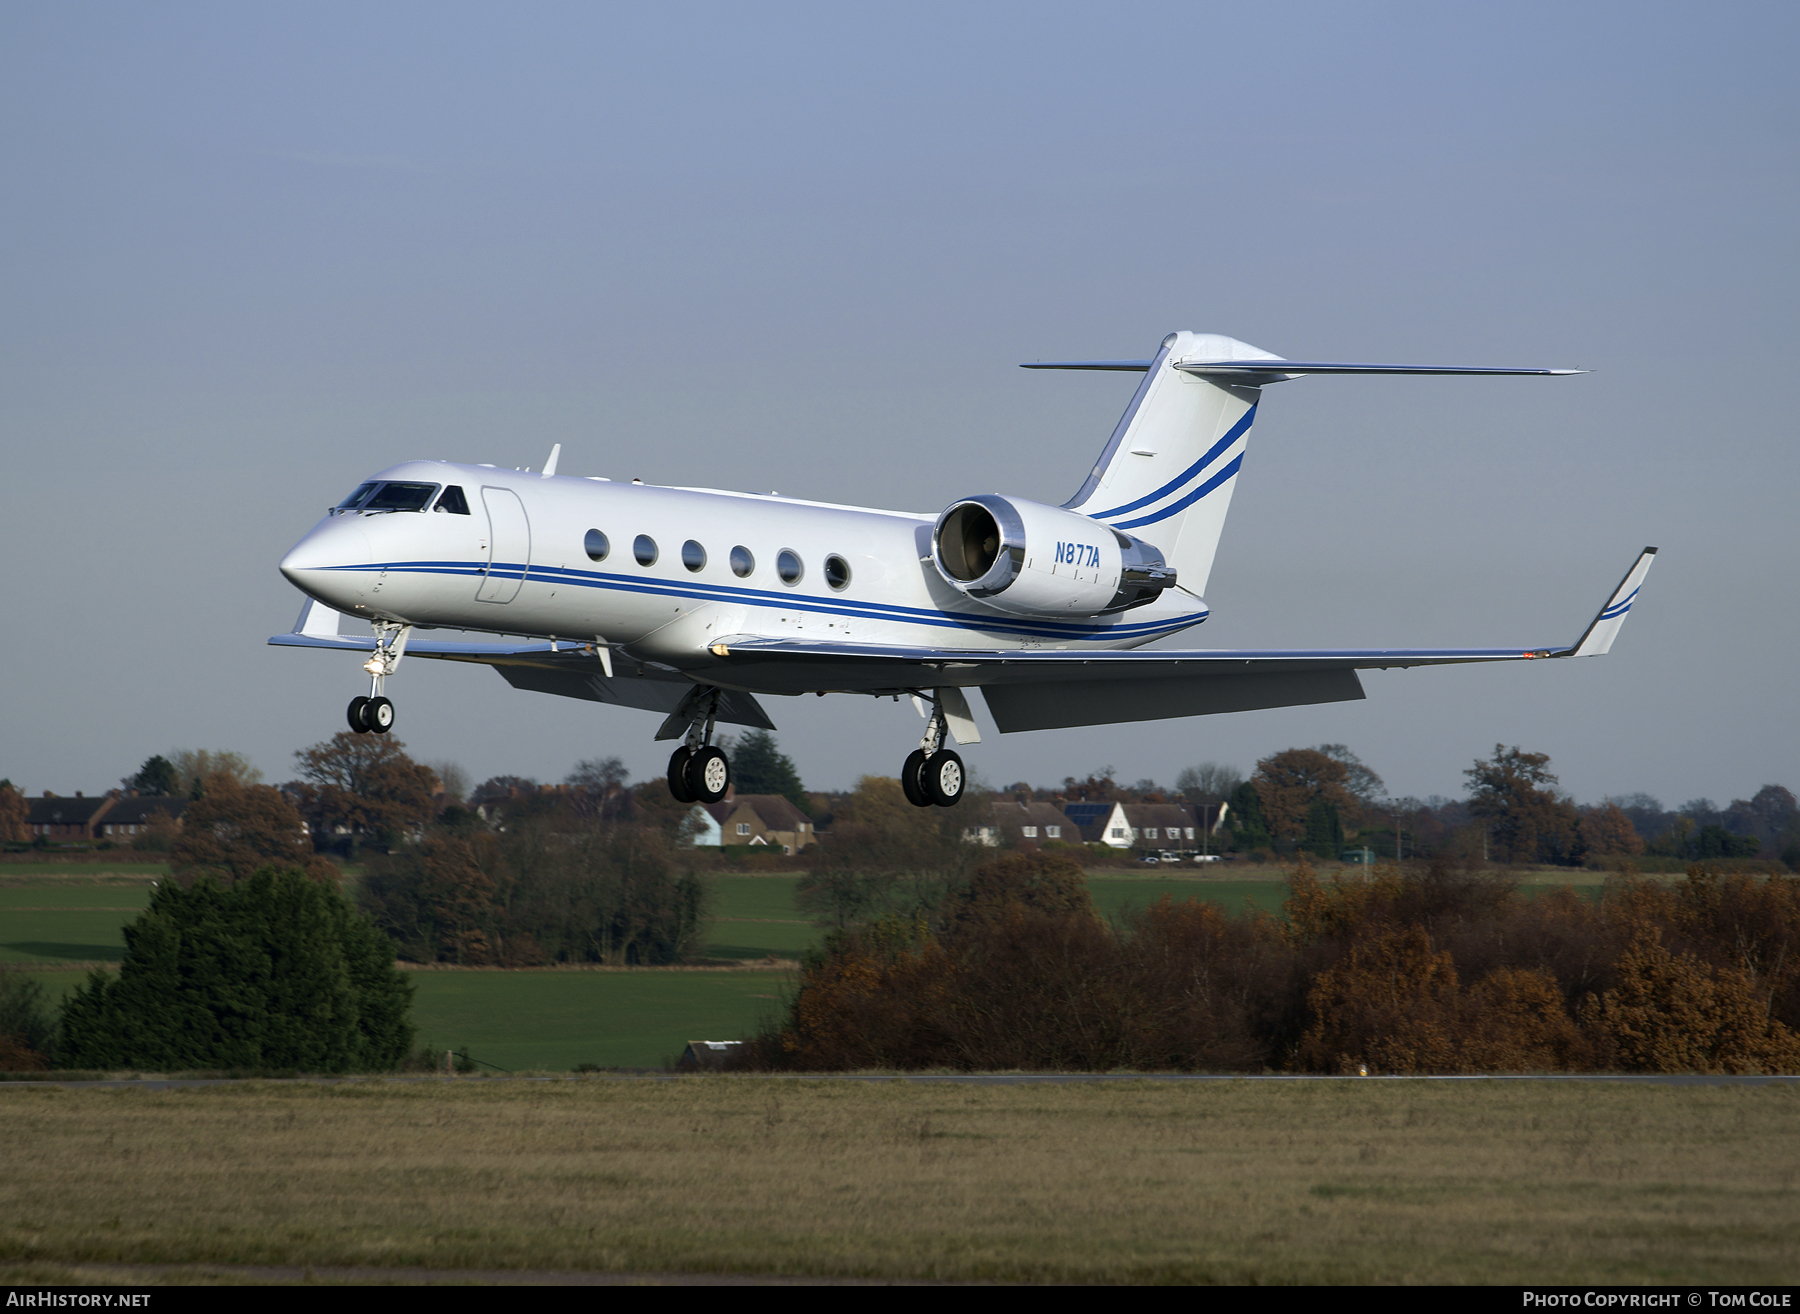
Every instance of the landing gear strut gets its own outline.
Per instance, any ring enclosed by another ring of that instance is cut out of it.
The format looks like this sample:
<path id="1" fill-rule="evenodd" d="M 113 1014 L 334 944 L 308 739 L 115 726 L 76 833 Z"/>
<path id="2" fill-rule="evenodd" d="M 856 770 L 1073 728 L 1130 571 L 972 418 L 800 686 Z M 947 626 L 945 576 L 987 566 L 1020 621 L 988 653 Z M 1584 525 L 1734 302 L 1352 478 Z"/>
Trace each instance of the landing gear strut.
<path id="1" fill-rule="evenodd" d="M 385 679 L 394 672 L 404 652 L 411 625 L 379 622 L 375 624 L 376 646 L 374 654 L 363 666 L 371 677 L 370 695 L 353 698 L 347 709 L 347 719 L 350 729 L 357 733 L 372 732 L 385 735 L 393 726 L 396 715 L 394 705 L 384 694 Z"/>
<path id="2" fill-rule="evenodd" d="M 906 759 L 901 770 L 902 789 L 909 802 L 920 807 L 934 806 L 953 807 L 962 797 L 966 783 L 962 760 L 956 752 L 943 746 L 947 725 L 947 718 L 940 698 L 932 698 L 927 727 L 918 747 Z"/>
<path id="3" fill-rule="evenodd" d="M 715 688 L 704 700 L 704 709 L 689 726 L 684 744 L 671 755 L 668 771 L 668 783 L 671 794 L 680 803 L 713 803 L 724 797 L 730 785 L 730 765 L 724 753 L 710 743 L 718 710 L 719 694 Z"/>

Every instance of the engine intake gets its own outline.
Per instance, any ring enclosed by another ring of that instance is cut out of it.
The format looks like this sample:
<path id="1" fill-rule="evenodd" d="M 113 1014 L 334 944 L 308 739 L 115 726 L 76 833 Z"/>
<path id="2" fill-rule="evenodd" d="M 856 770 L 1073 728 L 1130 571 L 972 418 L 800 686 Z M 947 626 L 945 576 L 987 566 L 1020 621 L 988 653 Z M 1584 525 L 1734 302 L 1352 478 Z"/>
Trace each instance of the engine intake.
<path id="1" fill-rule="evenodd" d="M 1157 548 L 1094 520 L 1063 509 L 995 494 L 960 499 L 940 514 L 933 532 L 933 560 L 944 579 L 958 590 L 1004 612 L 1035 616 L 1097 615 L 1127 610 L 1153 601 L 1177 579 Z"/>

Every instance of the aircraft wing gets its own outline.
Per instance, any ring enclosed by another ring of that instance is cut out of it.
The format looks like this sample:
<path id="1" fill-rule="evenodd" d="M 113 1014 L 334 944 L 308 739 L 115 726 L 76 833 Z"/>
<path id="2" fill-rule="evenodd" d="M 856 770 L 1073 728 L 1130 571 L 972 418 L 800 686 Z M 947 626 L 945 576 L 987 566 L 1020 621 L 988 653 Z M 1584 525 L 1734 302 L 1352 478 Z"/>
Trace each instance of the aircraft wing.
<path id="1" fill-rule="evenodd" d="M 1359 670 L 1600 655 L 1610 647 L 1657 551 L 1647 547 L 1580 638 L 1570 645 L 1473 649 L 1151 650 L 977 650 L 904 648 L 739 636 L 719 639 L 709 649 L 720 664 L 706 675 L 717 683 L 771 694 L 819 690 L 895 694 L 940 687 L 980 688 L 1001 732 L 1157 719 L 1362 699 Z"/>
<path id="2" fill-rule="evenodd" d="M 673 715 L 697 686 L 668 667 L 621 662 L 619 674 L 606 674 L 592 644 L 540 641 L 455 642 L 431 638 L 414 631 L 405 646 L 404 655 L 493 666 L 514 688 L 518 688 Z M 270 637 L 270 645 L 373 652 L 376 645 L 373 637 L 337 634 L 338 613 L 309 599 L 292 632 Z M 741 690 L 725 689 L 718 708 L 718 721 L 770 730 L 776 728 L 753 695 Z"/>

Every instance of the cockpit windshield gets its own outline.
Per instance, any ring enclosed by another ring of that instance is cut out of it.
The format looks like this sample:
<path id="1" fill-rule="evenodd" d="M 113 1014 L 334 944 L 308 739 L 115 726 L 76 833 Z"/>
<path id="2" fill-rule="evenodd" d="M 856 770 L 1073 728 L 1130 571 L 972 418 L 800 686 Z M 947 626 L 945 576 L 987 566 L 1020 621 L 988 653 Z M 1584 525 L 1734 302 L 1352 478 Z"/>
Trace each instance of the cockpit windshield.
<path id="1" fill-rule="evenodd" d="M 334 513 L 386 511 L 424 511 L 430 504 L 440 485 L 428 483 L 391 482 L 369 482 L 359 486 L 352 494 L 334 508 Z"/>
<path id="2" fill-rule="evenodd" d="M 380 485 L 375 482 L 365 482 L 358 487 L 333 509 L 337 511 L 346 511 L 358 508 Z"/>
<path id="3" fill-rule="evenodd" d="M 387 510 L 400 511 L 422 511 L 429 505 L 439 486 L 435 484 L 425 483 L 389 482 L 385 484 L 359 508 L 365 511 Z"/>

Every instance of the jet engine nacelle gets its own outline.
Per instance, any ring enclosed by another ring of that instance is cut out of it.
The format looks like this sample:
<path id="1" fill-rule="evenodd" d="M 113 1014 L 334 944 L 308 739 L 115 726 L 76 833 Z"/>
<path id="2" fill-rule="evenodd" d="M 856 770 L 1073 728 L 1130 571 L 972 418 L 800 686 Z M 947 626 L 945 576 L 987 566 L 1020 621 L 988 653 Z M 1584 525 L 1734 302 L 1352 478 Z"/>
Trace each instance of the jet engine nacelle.
<path id="1" fill-rule="evenodd" d="M 1090 518 L 1062 509 L 1015 498 L 982 495 L 958 500 L 939 515 L 933 533 L 933 559 L 942 576 L 956 589 L 1001 611 L 1028 616 L 1089 615 L 1123 611 L 1152 601 L 1177 580 L 1156 548 Z"/>

